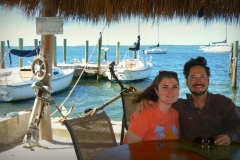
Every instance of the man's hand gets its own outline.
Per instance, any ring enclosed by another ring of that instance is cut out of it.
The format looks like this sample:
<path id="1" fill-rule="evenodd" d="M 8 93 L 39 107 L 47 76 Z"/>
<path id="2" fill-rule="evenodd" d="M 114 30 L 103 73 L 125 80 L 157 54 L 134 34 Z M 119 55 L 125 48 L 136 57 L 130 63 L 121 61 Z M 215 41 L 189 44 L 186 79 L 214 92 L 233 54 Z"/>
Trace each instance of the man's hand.
<path id="1" fill-rule="evenodd" d="M 214 141 L 215 145 L 230 145 L 231 143 L 231 139 L 229 135 L 225 134 L 220 134 L 222 135 L 218 135 L 215 139 L 215 143 Z"/>
<path id="2" fill-rule="evenodd" d="M 140 114 L 141 112 L 142 114 L 145 106 L 147 111 L 148 109 L 149 111 L 149 107 L 154 107 L 154 102 L 150 100 L 146 99 L 144 99 L 140 101 L 137 106 L 136 111 L 136 112 Z"/>

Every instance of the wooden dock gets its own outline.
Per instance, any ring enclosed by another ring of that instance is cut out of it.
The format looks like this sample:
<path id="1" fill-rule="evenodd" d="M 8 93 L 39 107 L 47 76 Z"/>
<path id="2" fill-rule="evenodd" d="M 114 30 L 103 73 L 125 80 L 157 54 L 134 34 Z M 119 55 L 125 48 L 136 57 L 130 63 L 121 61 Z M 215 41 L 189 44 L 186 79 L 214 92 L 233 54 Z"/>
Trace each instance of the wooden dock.
<path id="1" fill-rule="evenodd" d="M 62 68 L 71 68 L 75 70 L 74 72 L 74 76 L 79 76 L 83 71 L 84 70 L 84 74 L 91 75 L 98 75 L 96 74 L 102 75 L 109 67 L 109 62 L 104 62 L 99 66 L 98 67 L 97 63 L 78 63 L 62 64 L 57 64 L 57 67 Z M 83 69 L 85 68 L 85 70 Z"/>

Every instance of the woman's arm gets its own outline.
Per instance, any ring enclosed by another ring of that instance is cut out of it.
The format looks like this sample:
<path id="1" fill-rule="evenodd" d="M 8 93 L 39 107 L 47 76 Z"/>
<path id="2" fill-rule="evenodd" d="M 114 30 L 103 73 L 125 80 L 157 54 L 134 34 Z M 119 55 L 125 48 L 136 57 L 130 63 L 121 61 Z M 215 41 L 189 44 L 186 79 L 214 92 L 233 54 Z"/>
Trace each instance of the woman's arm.
<path id="1" fill-rule="evenodd" d="M 143 141 L 143 138 L 140 137 L 133 133 L 129 130 L 128 131 L 128 143 L 140 142 Z"/>

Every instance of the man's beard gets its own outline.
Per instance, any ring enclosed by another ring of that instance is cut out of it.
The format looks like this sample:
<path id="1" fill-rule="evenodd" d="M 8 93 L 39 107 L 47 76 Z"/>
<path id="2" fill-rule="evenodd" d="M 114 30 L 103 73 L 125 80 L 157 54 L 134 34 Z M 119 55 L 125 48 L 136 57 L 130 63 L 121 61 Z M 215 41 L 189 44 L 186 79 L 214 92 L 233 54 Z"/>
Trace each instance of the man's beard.
<path id="1" fill-rule="evenodd" d="M 207 89 L 201 92 L 195 92 L 191 90 L 190 91 L 193 95 L 200 96 L 207 92 Z"/>

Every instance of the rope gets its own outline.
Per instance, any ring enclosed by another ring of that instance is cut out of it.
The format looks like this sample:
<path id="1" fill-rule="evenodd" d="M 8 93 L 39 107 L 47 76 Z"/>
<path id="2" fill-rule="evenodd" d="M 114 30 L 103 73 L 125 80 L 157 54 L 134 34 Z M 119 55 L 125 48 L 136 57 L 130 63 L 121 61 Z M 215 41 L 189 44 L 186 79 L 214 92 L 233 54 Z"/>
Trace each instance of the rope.
<path id="1" fill-rule="evenodd" d="M 63 106 L 70 96 L 76 87 L 82 76 L 84 71 L 86 68 L 88 64 L 88 63 L 90 60 L 94 52 L 96 47 L 98 44 L 99 40 L 100 40 L 103 33 L 107 24 L 106 22 L 105 26 L 104 26 L 100 36 L 91 54 L 89 58 L 89 60 L 84 67 L 83 70 L 77 80 L 69 94 L 66 98 L 61 104 L 59 108 L 59 109 Z M 56 110 L 49 116 L 53 116 L 58 110 Z"/>

